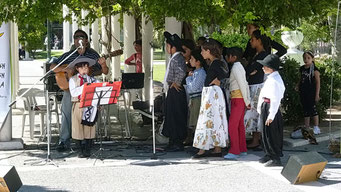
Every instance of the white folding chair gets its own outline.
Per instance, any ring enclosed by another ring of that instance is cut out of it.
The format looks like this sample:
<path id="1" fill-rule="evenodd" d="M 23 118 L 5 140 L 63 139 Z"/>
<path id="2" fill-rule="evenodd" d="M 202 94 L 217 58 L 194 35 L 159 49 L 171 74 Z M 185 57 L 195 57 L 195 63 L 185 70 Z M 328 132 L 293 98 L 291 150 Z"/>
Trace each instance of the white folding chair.
<path id="1" fill-rule="evenodd" d="M 25 120 L 27 115 L 29 116 L 30 134 L 30 138 L 33 139 L 34 137 L 35 119 L 35 115 L 38 114 L 40 115 L 40 131 L 41 135 L 45 135 L 46 131 L 45 127 L 44 126 L 44 117 L 47 112 L 46 108 L 46 104 L 40 105 L 38 105 L 36 97 L 44 97 L 44 91 L 36 88 L 32 88 L 29 92 L 24 95 L 23 94 L 24 110 L 22 120 L 22 138 L 24 134 L 25 122 Z M 51 110 L 51 114 L 53 111 L 56 115 L 57 125 L 58 128 L 60 128 L 59 119 L 59 115 L 57 103 L 56 99 L 54 99 L 53 102 L 54 107 Z M 18 95 L 22 95 L 28 88 L 23 88 L 18 91 Z M 46 103 L 45 101 L 42 103 Z"/>

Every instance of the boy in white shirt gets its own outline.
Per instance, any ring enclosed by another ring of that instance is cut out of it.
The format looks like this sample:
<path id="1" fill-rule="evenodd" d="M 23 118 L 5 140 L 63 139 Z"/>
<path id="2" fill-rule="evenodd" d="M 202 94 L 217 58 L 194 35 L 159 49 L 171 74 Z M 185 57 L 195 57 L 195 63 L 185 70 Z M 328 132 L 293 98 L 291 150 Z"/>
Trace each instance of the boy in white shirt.
<path id="1" fill-rule="evenodd" d="M 282 98 L 284 94 L 285 88 L 283 81 L 279 73 L 278 73 L 280 61 L 278 55 L 271 54 L 264 58 L 264 60 L 258 60 L 258 62 L 263 65 L 263 69 L 264 73 L 268 75 L 263 87 L 260 93 L 258 103 L 257 110 L 260 115 L 260 122 L 259 124 L 262 131 L 262 139 L 264 147 L 265 156 L 260 159 L 259 162 L 266 163 L 265 166 L 281 166 L 282 164 L 280 158 L 284 155 L 282 154 L 283 142 L 283 122 L 282 115 L 279 109 L 280 103 Z"/>
<path id="2" fill-rule="evenodd" d="M 82 56 L 80 56 L 72 63 L 67 67 L 73 68 L 73 66 L 78 73 L 70 78 L 69 83 L 69 87 L 71 96 L 72 106 L 72 138 L 77 141 L 80 149 L 78 157 L 82 158 L 86 157 L 90 157 L 92 140 L 95 136 L 95 123 L 97 119 L 97 107 L 93 106 L 84 108 L 80 108 L 80 100 L 83 90 L 84 84 L 89 83 L 94 83 L 99 81 L 94 78 L 89 76 L 89 73 L 90 67 L 96 63 L 96 61 L 92 59 Z"/>

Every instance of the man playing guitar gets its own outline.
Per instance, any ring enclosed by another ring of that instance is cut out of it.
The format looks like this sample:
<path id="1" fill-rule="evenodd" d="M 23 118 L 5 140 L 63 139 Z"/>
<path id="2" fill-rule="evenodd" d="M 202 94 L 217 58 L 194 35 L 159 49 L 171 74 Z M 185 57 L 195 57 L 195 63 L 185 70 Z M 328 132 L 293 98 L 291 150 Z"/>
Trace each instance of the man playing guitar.
<path id="1" fill-rule="evenodd" d="M 93 76 L 99 75 L 103 73 L 108 75 L 109 70 L 106 64 L 106 60 L 102 57 L 94 50 L 89 47 L 88 36 L 83 30 L 78 29 L 74 34 L 73 39 L 74 37 L 74 44 L 69 52 L 64 53 L 55 63 L 50 66 L 50 69 L 54 68 L 58 64 L 71 54 L 74 50 L 78 48 L 78 51 L 73 54 L 66 60 L 61 64 L 68 64 L 75 60 L 78 56 L 82 55 L 91 59 L 97 60 L 97 62 L 92 68 L 90 75 Z M 70 93 L 68 89 L 68 81 L 64 87 L 60 87 L 64 90 L 61 106 L 62 117 L 61 121 L 62 121 L 59 139 L 59 143 L 57 147 L 57 151 L 61 152 L 70 149 L 71 127 L 71 106 L 72 106 Z M 64 66 L 60 66 L 54 70 L 55 73 L 59 73 L 61 72 L 65 74 L 69 74 L 69 78 L 73 75 L 73 69 L 67 68 Z"/>

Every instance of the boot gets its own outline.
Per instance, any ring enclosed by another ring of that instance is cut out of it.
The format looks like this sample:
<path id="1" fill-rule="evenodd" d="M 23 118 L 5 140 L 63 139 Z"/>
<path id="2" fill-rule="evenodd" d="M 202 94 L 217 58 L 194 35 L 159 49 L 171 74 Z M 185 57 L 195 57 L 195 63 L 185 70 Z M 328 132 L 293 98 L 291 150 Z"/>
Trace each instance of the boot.
<path id="1" fill-rule="evenodd" d="M 89 157 L 91 156 L 91 151 L 92 139 L 86 139 L 85 141 L 86 143 L 85 144 L 84 157 L 88 158 Z"/>
<path id="2" fill-rule="evenodd" d="M 84 158 L 85 157 L 84 154 L 85 145 L 82 143 L 82 140 L 77 140 L 77 144 L 79 148 L 78 157 L 79 158 Z"/>

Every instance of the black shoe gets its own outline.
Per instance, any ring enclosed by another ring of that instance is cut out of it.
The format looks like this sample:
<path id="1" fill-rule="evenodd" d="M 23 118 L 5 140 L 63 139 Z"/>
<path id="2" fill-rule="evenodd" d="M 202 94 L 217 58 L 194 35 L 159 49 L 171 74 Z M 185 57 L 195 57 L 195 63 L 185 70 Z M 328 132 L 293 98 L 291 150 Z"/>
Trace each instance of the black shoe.
<path id="1" fill-rule="evenodd" d="M 282 166 L 282 165 L 281 161 L 276 159 L 273 159 L 269 161 L 265 164 L 265 167 L 269 167 Z"/>
<path id="2" fill-rule="evenodd" d="M 222 153 L 221 152 L 219 153 L 210 153 L 206 156 L 211 157 L 222 157 Z"/>
<path id="3" fill-rule="evenodd" d="M 268 156 L 263 156 L 263 157 L 259 159 L 259 163 L 265 163 L 271 160 L 272 159 Z"/>
<path id="4" fill-rule="evenodd" d="M 197 159 L 207 157 L 207 154 L 205 153 L 201 154 L 196 154 L 192 156 L 192 159 Z"/>
<path id="5" fill-rule="evenodd" d="M 61 144 L 60 142 L 56 148 L 57 151 L 60 152 L 64 152 L 68 150 L 68 148 L 62 141 Z"/>
<path id="6" fill-rule="evenodd" d="M 166 149 L 167 152 L 173 152 L 184 151 L 184 146 L 182 145 L 183 146 L 175 145 Z"/>
<path id="7" fill-rule="evenodd" d="M 85 156 L 83 151 L 80 151 L 78 154 L 78 158 L 85 158 L 87 156 Z"/>

